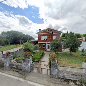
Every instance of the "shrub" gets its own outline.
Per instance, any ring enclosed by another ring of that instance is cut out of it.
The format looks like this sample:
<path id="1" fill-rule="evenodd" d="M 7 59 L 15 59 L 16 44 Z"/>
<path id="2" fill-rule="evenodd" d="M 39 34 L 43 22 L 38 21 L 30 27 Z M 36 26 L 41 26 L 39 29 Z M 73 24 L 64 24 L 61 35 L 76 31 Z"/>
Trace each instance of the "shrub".
<path id="1" fill-rule="evenodd" d="M 44 55 L 44 52 L 42 51 L 38 51 L 40 52 L 35 52 L 33 56 L 33 61 L 37 62 L 41 60 L 41 59 Z"/>
<path id="2" fill-rule="evenodd" d="M 34 48 L 34 50 L 39 50 L 39 46 L 37 45 L 35 45 Z"/>
<path id="3" fill-rule="evenodd" d="M 24 62 L 25 58 L 23 57 L 17 57 L 19 58 L 15 58 L 15 61 L 19 63 L 22 63 L 23 60 Z"/>
<path id="4" fill-rule="evenodd" d="M 51 51 L 57 52 L 57 50 L 58 52 L 61 47 L 61 42 L 57 40 L 54 40 L 51 44 Z"/>
<path id="5" fill-rule="evenodd" d="M 57 56 L 55 53 L 51 53 L 50 56 L 50 58 L 48 59 L 55 60 L 56 60 Z"/>
<path id="6" fill-rule="evenodd" d="M 29 42 L 28 42 L 24 44 L 24 51 L 29 51 L 33 52 L 34 48 L 33 44 L 32 44 Z"/>
<path id="7" fill-rule="evenodd" d="M 86 51 L 83 51 L 83 49 L 81 55 L 84 56 L 86 56 Z"/>

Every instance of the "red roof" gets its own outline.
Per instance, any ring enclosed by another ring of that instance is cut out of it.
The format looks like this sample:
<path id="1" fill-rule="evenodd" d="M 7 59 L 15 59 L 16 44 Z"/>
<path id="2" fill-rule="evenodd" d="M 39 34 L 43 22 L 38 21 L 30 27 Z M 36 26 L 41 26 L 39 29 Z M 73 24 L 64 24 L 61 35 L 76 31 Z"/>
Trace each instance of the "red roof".
<path id="1" fill-rule="evenodd" d="M 39 33 L 38 31 L 38 34 L 44 32 L 54 33 L 59 32 L 61 35 L 61 31 L 56 30 L 54 29 L 49 28 L 42 30 L 40 29 Z"/>

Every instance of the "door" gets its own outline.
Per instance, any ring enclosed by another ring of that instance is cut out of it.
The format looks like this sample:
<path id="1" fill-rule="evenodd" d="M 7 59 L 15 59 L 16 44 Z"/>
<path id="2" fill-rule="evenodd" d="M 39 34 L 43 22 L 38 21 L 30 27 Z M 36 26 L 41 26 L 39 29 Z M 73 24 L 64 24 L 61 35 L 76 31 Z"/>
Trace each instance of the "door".
<path id="1" fill-rule="evenodd" d="M 50 44 L 46 44 L 46 50 L 49 51 L 50 51 Z"/>

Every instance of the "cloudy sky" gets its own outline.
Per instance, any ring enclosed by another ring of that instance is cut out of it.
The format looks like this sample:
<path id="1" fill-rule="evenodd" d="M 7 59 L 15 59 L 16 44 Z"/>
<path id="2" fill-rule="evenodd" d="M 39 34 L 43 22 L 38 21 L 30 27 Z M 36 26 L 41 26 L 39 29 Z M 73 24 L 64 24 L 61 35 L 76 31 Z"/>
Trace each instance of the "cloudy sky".
<path id="1" fill-rule="evenodd" d="M 78 33 L 86 33 L 86 0 L 0 0 L 0 34 L 3 31 L 8 31 L 13 30 L 20 31 L 26 34 L 28 34 L 34 37 L 35 39 L 37 36 L 36 32 L 37 33 L 39 29 L 46 29 L 44 28 L 49 27 L 57 29 L 62 31 L 63 32 L 70 31 Z"/>

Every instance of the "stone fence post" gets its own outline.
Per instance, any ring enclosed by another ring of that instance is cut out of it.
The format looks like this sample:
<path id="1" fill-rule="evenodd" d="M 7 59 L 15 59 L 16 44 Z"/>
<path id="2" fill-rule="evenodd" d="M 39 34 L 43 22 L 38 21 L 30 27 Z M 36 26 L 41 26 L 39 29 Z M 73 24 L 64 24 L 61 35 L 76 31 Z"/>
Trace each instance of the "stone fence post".
<path id="1" fill-rule="evenodd" d="M 82 65 L 84 75 L 85 73 L 86 75 L 86 62 L 83 62 Z"/>

